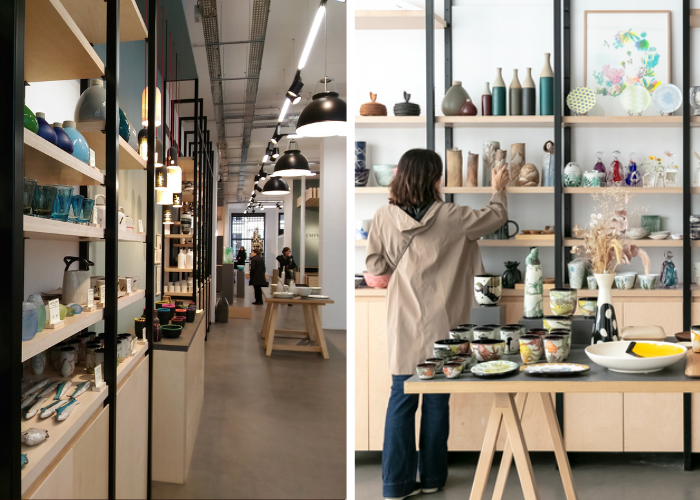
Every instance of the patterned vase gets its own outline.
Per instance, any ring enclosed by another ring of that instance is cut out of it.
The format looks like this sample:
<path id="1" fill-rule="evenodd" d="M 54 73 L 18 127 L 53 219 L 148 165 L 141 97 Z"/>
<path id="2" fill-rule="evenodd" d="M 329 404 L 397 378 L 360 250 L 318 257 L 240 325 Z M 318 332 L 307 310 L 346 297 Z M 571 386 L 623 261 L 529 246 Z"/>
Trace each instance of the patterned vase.
<path id="1" fill-rule="evenodd" d="M 586 272 L 585 261 L 581 259 L 576 259 L 568 263 L 568 271 L 570 288 L 575 289 L 582 289 L 586 278 Z"/>
<path id="2" fill-rule="evenodd" d="M 564 170 L 563 181 L 563 187 L 580 187 L 582 183 L 583 178 L 583 174 L 578 164 L 574 162 L 569 162 L 566 166 Z"/>
<path id="3" fill-rule="evenodd" d="M 533 247 L 526 260 L 527 265 L 526 270 L 524 284 L 524 306 L 523 317 L 528 318 L 541 318 L 543 315 L 543 279 L 542 268 L 539 259 L 539 251 L 538 247 Z"/>
<path id="4" fill-rule="evenodd" d="M 362 141 L 355 141 L 355 187 L 363 187 L 367 184 L 370 172 L 366 163 L 366 142 Z"/>
<path id="5" fill-rule="evenodd" d="M 612 304 L 612 299 L 611 292 L 615 277 L 615 274 L 594 274 L 599 288 L 597 304 L 598 308 L 596 318 L 595 329 L 592 338 L 592 344 L 605 342 L 618 341 L 618 327 L 614 308 Z"/>
<path id="6" fill-rule="evenodd" d="M 491 186 L 491 171 L 495 165 L 496 155 L 496 151 L 500 149 L 500 142 L 496 141 L 491 141 L 483 143 L 482 166 L 482 186 L 484 187 Z"/>

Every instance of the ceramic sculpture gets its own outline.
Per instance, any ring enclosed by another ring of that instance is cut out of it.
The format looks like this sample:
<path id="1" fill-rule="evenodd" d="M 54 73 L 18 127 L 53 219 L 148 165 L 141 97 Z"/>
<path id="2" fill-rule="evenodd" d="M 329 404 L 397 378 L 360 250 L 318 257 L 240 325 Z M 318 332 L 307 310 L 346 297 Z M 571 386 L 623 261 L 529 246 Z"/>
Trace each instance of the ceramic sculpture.
<path id="1" fill-rule="evenodd" d="M 446 151 L 446 172 L 445 187 L 461 187 L 463 184 L 462 180 L 463 162 L 462 151 L 458 148 L 454 148 Z"/>
<path id="2" fill-rule="evenodd" d="M 544 155 L 543 153 L 542 182 L 542 186 L 549 187 L 553 187 L 555 175 L 554 176 L 555 160 L 554 154 L 555 148 L 554 143 L 549 139 L 543 146 Z"/>
<path id="3" fill-rule="evenodd" d="M 524 187 L 534 187 L 539 185 L 540 176 L 537 168 L 534 164 L 530 163 L 526 163 L 521 169 L 519 175 L 519 186 Z"/>
<path id="4" fill-rule="evenodd" d="M 550 60 L 550 53 L 544 53 L 544 63 L 539 82 L 540 84 L 540 115 L 545 116 L 554 115 L 554 74 L 551 67 Z"/>
<path id="5" fill-rule="evenodd" d="M 360 109 L 360 116 L 387 116 L 387 112 L 386 107 L 382 104 L 375 102 L 377 98 L 377 94 L 370 92 L 370 96 L 371 102 L 363 104 Z"/>
<path id="6" fill-rule="evenodd" d="M 417 104 L 409 102 L 411 95 L 404 91 L 403 95 L 405 102 L 394 104 L 394 116 L 420 116 L 420 106 Z"/>
<path id="7" fill-rule="evenodd" d="M 506 92 L 505 83 L 502 76 L 502 68 L 496 68 L 497 72 L 496 77 L 492 85 L 492 111 L 494 116 L 506 116 Z"/>
<path id="8" fill-rule="evenodd" d="M 536 104 L 536 89 L 534 81 L 531 74 L 531 68 L 527 67 L 526 70 L 526 74 L 522 84 L 522 115 L 537 115 Z"/>
<path id="9" fill-rule="evenodd" d="M 520 263 L 516 261 L 505 261 L 504 265 L 506 269 L 502 276 L 502 286 L 505 288 L 514 289 L 516 284 L 521 282 L 522 278 L 521 272 L 518 268 Z"/>
<path id="10" fill-rule="evenodd" d="M 510 179 L 509 186 L 519 186 L 520 171 L 522 167 L 526 162 L 525 143 L 516 143 L 511 145 L 510 150 L 510 168 L 509 166 Z"/>
<path id="11" fill-rule="evenodd" d="M 539 247 L 532 247 L 530 253 L 526 259 L 526 265 L 524 297 L 524 306 L 523 317 L 528 318 L 541 318 L 543 315 L 543 280 L 542 269 L 539 258 Z"/>

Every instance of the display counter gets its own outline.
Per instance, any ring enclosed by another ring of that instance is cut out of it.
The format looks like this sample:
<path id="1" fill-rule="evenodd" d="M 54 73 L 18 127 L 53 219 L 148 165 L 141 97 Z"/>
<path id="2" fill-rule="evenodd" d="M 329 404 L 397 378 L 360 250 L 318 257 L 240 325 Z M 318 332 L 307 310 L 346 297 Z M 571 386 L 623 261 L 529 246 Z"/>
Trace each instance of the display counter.
<path id="1" fill-rule="evenodd" d="M 186 323 L 181 336 L 175 339 L 163 339 L 153 345 L 154 368 L 153 373 L 152 459 L 152 480 L 181 484 L 186 482 L 191 460 L 203 403 L 204 387 L 204 345 L 206 329 L 203 325 L 204 313 L 199 311 L 193 323 Z"/>
<path id="2" fill-rule="evenodd" d="M 563 431 L 567 451 L 612 452 L 683 452 L 683 394 L 627 393 L 578 393 L 564 395 L 564 412 Z M 391 383 L 386 342 L 386 289 L 359 288 L 355 290 L 356 404 L 356 450 L 382 450 L 385 418 Z M 669 335 L 682 330 L 682 296 L 676 296 L 677 290 L 649 291 L 641 296 L 617 294 L 613 290 L 613 298 L 618 320 L 622 327 L 659 323 Z M 450 428 L 449 449 L 453 451 L 480 451 L 493 398 L 493 394 L 459 394 L 452 396 L 450 403 Z M 534 405 L 526 408 L 523 418 L 523 426 L 528 448 L 533 451 L 552 450 L 551 438 L 541 423 L 545 417 L 540 407 Z M 504 290 L 501 304 L 506 306 L 508 323 L 517 323 L 522 316 L 522 293 L 517 290 Z M 700 420 L 694 418 L 692 426 L 692 452 L 700 452 Z M 694 295 L 692 305 L 693 323 L 700 321 L 700 305 Z M 700 398 L 692 394 L 692 412 L 700 412 Z M 550 314 L 549 305 L 545 299 L 545 314 Z M 501 450 L 505 439 L 501 437 L 498 444 Z"/>

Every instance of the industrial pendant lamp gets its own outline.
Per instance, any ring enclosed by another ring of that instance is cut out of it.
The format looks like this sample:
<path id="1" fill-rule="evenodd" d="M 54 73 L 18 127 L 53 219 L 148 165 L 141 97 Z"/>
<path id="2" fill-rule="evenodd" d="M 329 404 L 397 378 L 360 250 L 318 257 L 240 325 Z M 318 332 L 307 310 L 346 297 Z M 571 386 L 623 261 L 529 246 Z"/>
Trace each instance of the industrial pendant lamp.
<path id="1" fill-rule="evenodd" d="M 146 87 L 142 94 L 142 124 L 144 127 L 148 127 L 148 87 Z M 156 100 L 155 118 L 155 126 L 158 127 L 161 125 L 161 93 L 158 87 L 155 88 L 156 93 L 155 102 Z"/>
<path id="2" fill-rule="evenodd" d="M 265 195 L 285 195 L 290 193 L 289 187 L 285 180 L 280 177 L 276 177 L 272 176 L 266 183 L 261 192 Z"/>
<path id="3" fill-rule="evenodd" d="M 175 208 L 180 208 L 183 206 L 182 199 L 182 193 L 180 192 L 174 192 L 172 195 L 173 201 L 172 206 Z"/>
<path id="4" fill-rule="evenodd" d="M 285 151 L 285 154 L 276 162 L 272 177 L 287 177 L 308 176 L 315 175 L 310 169 L 309 162 L 299 149 L 297 142 L 294 139 L 289 142 L 289 149 Z"/>
<path id="5" fill-rule="evenodd" d="M 168 175 L 168 171 L 167 166 L 163 165 L 159 165 L 155 170 L 155 190 L 158 192 L 164 191 L 168 189 L 168 185 L 167 181 Z"/>
<path id="6" fill-rule="evenodd" d="M 164 190 L 160 190 L 156 191 L 156 197 L 158 205 L 174 205 L 174 193 L 168 189 Z"/>

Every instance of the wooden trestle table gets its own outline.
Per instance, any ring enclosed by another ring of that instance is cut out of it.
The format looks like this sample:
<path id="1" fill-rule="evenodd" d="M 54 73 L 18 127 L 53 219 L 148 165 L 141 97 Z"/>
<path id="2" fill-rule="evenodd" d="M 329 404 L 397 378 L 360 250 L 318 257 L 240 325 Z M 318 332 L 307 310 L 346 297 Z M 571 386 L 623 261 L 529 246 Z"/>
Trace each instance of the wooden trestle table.
<path id="1" fill-rule="evenodd" d="M 465 372 L 457 379 L 448 379 L 441 374 L 430 380 L 421 380 L 415 375 L 405 382 L 405 393 L 426 394 L 493 393 L 495 396 L 472 486 L 470 500 L 479 500 L 483 497 L 497 444 L 498 436 L 503 423 L 508 434 L 492 498 L 501 500 L 513 458 L 515 463 L 526 500 L 536 500 L 540 498 L 521 424 L 521 417 L 528 399 L 538 401 L 542 404 L 554 451 L 567 500 L 578 499 L 561 431 L 550 393 L 689 393 L 700 392 L 700 379 L 686 378 L 684 359 L 658 372 L 643 374 L 630 374 L 613 372 L 592 362 L 584 352 L 585 346 L 573 345 L 567 362 L 587 364 L 591 370 L 581 375 L 566 377 L 538 377 L 519 373 L 501 378 L 480 378 Z M 521 363 L 519 356 L 507 356 L 503 358 Z"/>
<path id="2" fill-rule="evenodd" d="M 271 356 L 273 350 L 316 352 L 320 353 L 325 359 L 329 359 L 328 352 L 319 311 L 319 306 L 335 303 L 331 300 L 311 299 L 297 297 L 290 299 L 273 298 L 264 291 L 264 297 L 266 308 L 261 335 L 265 339 L 264 346 L 267 356 Z M 306 330 L 284 330 L 276 328 L 279 305 L 289 305 L 302 306 Z M 286 345 L 280 344 L 274 345 L 275 337 L 284 338 L 307 339 L 311 342 L 315 341 L 317 345 L 302 346 L 296 345 Z"/>

